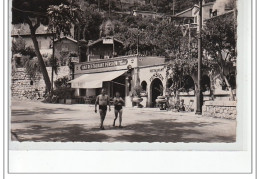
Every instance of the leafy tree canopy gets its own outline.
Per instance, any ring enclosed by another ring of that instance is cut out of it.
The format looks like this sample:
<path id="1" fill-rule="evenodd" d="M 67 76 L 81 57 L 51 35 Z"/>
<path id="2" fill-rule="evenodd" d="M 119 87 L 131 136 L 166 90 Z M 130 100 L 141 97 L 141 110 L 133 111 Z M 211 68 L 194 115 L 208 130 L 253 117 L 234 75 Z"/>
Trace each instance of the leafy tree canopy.
<path id="1" fill-rule="evenodd" d="M 68 4 L 68 1 L 66 0 L 13 0 L 12 7 L 12 24 L 26 23 L 27 19 L 30 18 L 37 18 L 40 20 L 41 24 L 46 25 L 48 24 L 48 19 L 46 15 L 47 10 L 50 5 L 58 5 L 62 3 L 64 4 Z"/>

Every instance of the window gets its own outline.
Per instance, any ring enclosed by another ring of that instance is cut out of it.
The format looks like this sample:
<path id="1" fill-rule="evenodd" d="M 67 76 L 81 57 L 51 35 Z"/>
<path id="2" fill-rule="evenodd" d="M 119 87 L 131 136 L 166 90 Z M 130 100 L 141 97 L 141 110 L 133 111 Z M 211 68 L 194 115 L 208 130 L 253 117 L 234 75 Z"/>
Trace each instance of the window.
<path id="1" fill-rule="evenodd" d="M 80 89 L 79 94 L 80 92 L 80 96 L 86 96 L 86 89 Z"/>
<path id="2" fill-rule="evenodd" d="M 68 51 L 69 49 L 67 45 L 62 45 L 62 51 Z"/>
<path id="3" fill-rule="evenodd" d="M 147 89 L 147 85 L 146 81 L 142 81 L 141 86 L 143 91 L 146 91 Z"/>
<path id="4" fill-rule="evenodd" d="M 201 84 L 202 92 L 209 91 L 210 89 L 210 79 L 207 75 L 203 75 L 201 80 Z"/>
<path id="5" fill-rule="evenodd" d="M 216 9 L 213 13 L 213 16 L 217 16 L 217 11 Z"/>
<path id="6" fill-rule="evenodd" d="M 212 17 L 212 11 L 214 10 L 210 9 L 209 12 L 209 17 Z"/>

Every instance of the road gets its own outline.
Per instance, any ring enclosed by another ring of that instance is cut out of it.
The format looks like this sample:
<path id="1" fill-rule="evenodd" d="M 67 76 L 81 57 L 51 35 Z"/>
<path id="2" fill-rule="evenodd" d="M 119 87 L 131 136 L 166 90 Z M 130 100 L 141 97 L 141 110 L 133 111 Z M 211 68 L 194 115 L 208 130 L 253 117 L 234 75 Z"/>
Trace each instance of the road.
<path id="1" fill-rule="evenodd" d="M 123 128 L 116 127 L 112 127 L 114 116 L 113 107 L 111 112 L 108 112 L 104 124 L 105 130 L 99 130 L 99 114 L 95 113 L 93 105 L 81 104 L 65 105 L 67 104 L 49 104 L 38 101 L 21 101 L 12 99 L 11 112 L 11 124 L 12 140 L 24 141 L 47 142 L 53 142 L 57 141 L 66 142 L 70 142 L 74 141 L 81 142 L 153 142 L 223 142 L 228 143 L 236 141 L 236 121 L 234 120 L 213 118 L 196 115 L 194 113 L 182 112 L 161 111 L 154 108 L 124 108 L 123 115 Z M 118 120 L 116 124 L 118 127 Z"/>

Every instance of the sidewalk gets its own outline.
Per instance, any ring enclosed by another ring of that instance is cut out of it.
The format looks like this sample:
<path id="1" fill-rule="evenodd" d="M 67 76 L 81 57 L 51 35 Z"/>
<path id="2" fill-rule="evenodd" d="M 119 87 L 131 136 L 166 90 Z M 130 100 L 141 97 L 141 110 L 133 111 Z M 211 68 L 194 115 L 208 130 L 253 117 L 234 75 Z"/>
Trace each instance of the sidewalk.
<path id="1" fill-rule="evenodd" d="M 60 141 L 65 142 L 69 141 L 92 142 L 179 142 L 235 142 L 236 134 L 236 120 L 231 120 L 205 117 L 196 115 L 193 113 L 164 111 L 154 108 L 124 108 L 123 113 L 123 124 L 124 128 L 112 127 L 114 116 L 114 110 L 108 112 L 104 123 L 106 130 L 99 130 L 99 114 L 94 112 L 94 105 L 76 104 L 71 105 L 61 104 L 52 104 L 42 103 L 38 101 L 24 101 L 12 100 L 12 106 L 11 129 L 13 136 L 13 140 L 24 141 Z M 118 127 L 118 119 L 116 124 Z"/>

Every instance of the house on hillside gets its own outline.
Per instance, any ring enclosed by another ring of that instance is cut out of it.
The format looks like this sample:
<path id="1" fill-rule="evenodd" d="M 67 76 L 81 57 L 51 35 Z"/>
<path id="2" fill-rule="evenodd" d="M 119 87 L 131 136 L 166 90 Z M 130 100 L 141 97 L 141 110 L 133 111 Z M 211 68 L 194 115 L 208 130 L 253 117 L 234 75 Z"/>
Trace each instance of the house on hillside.
<path id="1" fill-rule="evenodd" d="M 30 76 L 24 67 L 23 55 L 19 54 L 12 54 L 12 77 L 11 86 L 12 96 L 16 96 L 20 98 L 27 98 L 32 99 L 43 98 L 45 91 L 45 84 L 42 74 L 38 73 L 34 76 Z M 46 26 L 41 25 L 36 31 L 36 36 L 38 43 L 40 51 L 45 62 L 47 72 L 50 79 L 52 75 L 52 69 L 48 60 L 53 54 L 53 34 L 47 30 Z M 17 24 L 12 26 L 11 37 L 13 41 L 17 41 L 19 37 L 23 39 L 26 47 L 32 47 L 34 50 L 34 46 L 31 37 L 29 26 L 26 24 Z M 67 37 L 63 37 L 59 40 L 56 40 L 54 46 L 55 50 L 55 54 L 57 58 L 61 59 L 59 55 L 61 50 L 77 51 L 77 46 L 74 39 Z M 64 64 L 60 64 L 57 74 L 53 73 L 53 79 L 54 81 L 60 78 L 66 77 L 71 78 L 70 74 L 70 68 Z M 38 59 L 35 56 L 34 59 Z"/>
<path id="2" fill-rule="evenodd" d="M 124 55 L 123 48 L 123 42 L 115 38 L 111 37 L 104 37 L 92 42 L 90 42 L 87 46 L 87 51 L 88 57 L 87 61 L 93 61 L 105 59 L 109 59 L 110 58 Z"/>
<path id="3" fill-rule="evenodd" d="M 47 31 L 47 27 L 42 25 L 40 25 L 40 26 L 36 31 L 36 35 L 40 51 L 42 55 L 45 54 L 52 54 L 52 40 L 51 40 L 53 35 L 52 33 Z M 12 26 L 11 36 L 14 41 L 18 38 L 21 37 L 22 37 L 25 42 L 26 46 L 27 47 L 31 46 L 30 47 L 34 48 L 34 46 L 31 37 L 29 26 L 26 24 L 16 24 Z"/>
<path id="4" fill-rule="evenodd" d="M 162 18 L 166 15 L 164 14 L 151 11 L 147 11 L 133 10 L 133 16 L 135 16 L 145 18 L 155 19 L 158 18 Z"/>
<path id="5" fill-rule="evenodd" d="M 231 10 L 233 10 L 223 4 L 221 5 L 223 6 L 216 5 L 216 2 L 209 2 L 205 3 L 205 1 L 203 1 L 202 6 L 202 20 L 204 24 L 205 20 L 212 18 L 212 17 L 220 15 L 225 13 Z M 173 16 L 173 20 L 181 22 L 184 24 L 198 24 L 199 22 L 199 6 L 200 5 L 196 4 L 194 6 L 176 14 Z"/>
<path id="6" fill-rule="evenodd" d="M 73 59 L 73 62 L 77 62 L 79 61 L 78 54 L 78 44 L 77 40 L 74 39 L 70 37 L 63 37 L 54 41 L 54 47 L 55 51 L 54 52 L 55 56 L 58 60 L 59 66 L 63 66 L 68 65 L 68 60 L 71 59 L 69 60 Z M 66 56 L 67 56 L 67 59 L 63 57 Z M 70 57 L 72 58 L 69 58 Z"/>

